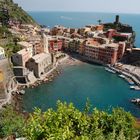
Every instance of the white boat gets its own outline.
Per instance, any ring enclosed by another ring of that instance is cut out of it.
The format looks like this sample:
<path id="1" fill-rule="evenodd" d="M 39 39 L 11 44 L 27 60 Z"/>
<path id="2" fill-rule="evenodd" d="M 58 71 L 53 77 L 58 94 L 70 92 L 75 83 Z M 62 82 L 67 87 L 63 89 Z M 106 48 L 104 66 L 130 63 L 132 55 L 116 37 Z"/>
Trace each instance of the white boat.
<path id="1" fill-rule="evenodd" d="M 130 90 L 131 89 L 139 91 L 140 89 L 140 87 L 138 86 L 130 86 Z"/>
<path id="2" fill-rule="evenodd" d="M 114 74 L 117 73 L 115 71 L 106 67 L 105 70 Z"/>
<path id="3" fill-rule="evenodd" d="M 135 89 L 135 86 L 130 86 L 130 89 Z"/>
<path id="4" fill-rule="evenodd" d="M 140 87 L 139 86 L 135 86 L 135 90 L 140 91 Z"/>
<path id="5" fill-rule="evenodd" d="M 120 76 L 118 77 L 125 78 L 125 76 L 121 74 L 122 75 L 118 75 Z"/>
<path id="6" fill-rule="evenodd" d="M 131 102 L 134 103 L 139 104 L 140 103 L 140 99 L 138 98 L 134 99 L 132 99 Z"/>

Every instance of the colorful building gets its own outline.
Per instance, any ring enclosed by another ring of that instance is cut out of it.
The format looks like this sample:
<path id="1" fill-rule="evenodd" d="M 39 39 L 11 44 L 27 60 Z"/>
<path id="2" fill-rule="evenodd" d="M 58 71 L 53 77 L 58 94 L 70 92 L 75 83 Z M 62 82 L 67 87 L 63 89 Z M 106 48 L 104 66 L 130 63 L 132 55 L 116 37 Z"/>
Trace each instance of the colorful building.
<path id="1" fill-rule="evenodd" d="M 120 46 L 116 43 L 102 44 L 101 44 L 98 42 L 94 40 L 90 40 L 92 39 L 88 40 L 87 41 L 85 45 L 85 55 L 88 59 L 88 60 L 103 64 L 112 64 L 112 65 L 116 63 L 117 61 L 118 47 Z"/>
<path id="2" fill-rule="evenodd" d="M 62 40 L 55 38 L 53 38 L 49 40 L 49 51 L 52 52 L 57 52 L 62 50 L 63 42 Z"/>

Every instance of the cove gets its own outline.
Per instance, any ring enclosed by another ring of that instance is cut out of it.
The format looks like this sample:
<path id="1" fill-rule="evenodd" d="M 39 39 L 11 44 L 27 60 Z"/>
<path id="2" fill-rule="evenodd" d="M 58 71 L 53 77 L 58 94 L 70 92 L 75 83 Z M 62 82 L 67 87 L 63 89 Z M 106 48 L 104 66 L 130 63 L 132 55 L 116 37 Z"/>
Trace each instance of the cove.
<path id="1" fill-rule="evenodd" d="M 140 117 L 140 108 L 137 106 L 131 103 L 130 100 L 134 98 L 140 98 L 140 92 L 136 91 L 130 90 L 129 85 L 128 83 L 119 77 L 115 74 L 112 74 L 106 71 L 105 70 L 103 66 L 96 65 L 85 63 L 81 63 L 83 64 L 72 66 L 67 66 L 62 69 L 62 73 L 51 82 L 46 84 L 40 85 L 40 86 L 33 89 L 26 89 L 26 93 L 23 97 L 23 106 L 26 111 L 31 112 L 32 112 L 35 107 L 39 107 L 40 108 L 44 111 L 48 109 L 48 108 L 52 108 L 55 109 L 57 100 L 59 100 L 63 102 L 65 101 L 68 103 L 72 102 L 79 110 L 83 111 L 85 107 L 85 104 L 87 100 L 88 97 L 89 99 L 93 109 L 95 107 L 101 110 L 105 110 L 105 111 L 112 108 L 113 107 L 121 107 L 125 109 L 126 111 L 130 111 L 135 117 Z"/>

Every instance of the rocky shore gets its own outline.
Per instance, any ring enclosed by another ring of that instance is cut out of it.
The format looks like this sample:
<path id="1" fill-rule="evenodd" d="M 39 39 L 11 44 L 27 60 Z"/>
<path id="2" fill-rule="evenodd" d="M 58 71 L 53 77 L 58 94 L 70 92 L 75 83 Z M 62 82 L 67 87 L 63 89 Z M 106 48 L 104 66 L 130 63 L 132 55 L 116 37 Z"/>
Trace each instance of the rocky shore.
<path id="1" fill-rule="evenodd" d="M 17 90 L 17 91 L 12 94 L 12 100 L 11 104 L 14 106 L 15 110 L 26 115 L 27 114 L 28 114 L 25 110 L 24 112 L 23 103 L 23 95 L 27 93 L 25 91 L 27 87 L 25 86 L 20 86 Z M 28 87 L 29 88 L 35 88 L 40 85 L 42 84 L 46 84 L 53 81 L 61 72 L 61 68 L 59 67 L 58 67 L 50 73 L 45 79 L 41 80 L 39 80 L 33 84 Z M 20 92 L 23 91 L 25 92 Z"/>
<path id="2" fill-rule="evenodd" d="M 60 75 L 65 67 L 69 66 L 73 66 L 82 64 L 83 63 L 82 61 L 72 57 L 68 55 L 66 57 L 59 60 L 58 59 L 57 67 L 50 72 L 45 78 L 37 80 L 36 82 L 28 87 L 24 86 L 19 86 L 17 90 L 17 91 L 12 94 L 12 100 L 11 104 L 14 106 L 15 110 L 25 115 L 28 115 L 28 112 L 25 111 L 23 107 L 23 95 L 27 93 L 26 92 L 24 93 L 19 92 L 21 91 L 25 91 L 27 87 L 28 88 L 35 88 L 42 84 L 46 84 L 53 81 L 56 77 Z"/>

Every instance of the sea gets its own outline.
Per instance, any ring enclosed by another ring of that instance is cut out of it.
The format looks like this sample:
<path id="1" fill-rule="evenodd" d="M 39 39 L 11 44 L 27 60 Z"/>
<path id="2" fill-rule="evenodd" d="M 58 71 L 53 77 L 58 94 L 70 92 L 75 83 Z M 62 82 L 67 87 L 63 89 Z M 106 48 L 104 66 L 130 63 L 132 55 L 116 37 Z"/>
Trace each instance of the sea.
<path id="1" fill-rule="evenodd" d="M 35 107 L 41 108 L 44 112 L 49 108 L 56 109 L 56 104 L 58 100 L 69 103 L 72 102 L 78 109 L 82 111 L 84 110 L 87 99 L 89 99 L 91 105 L 91 109 L 96 107 L 100 110 L 111 112 L 112 108 L 121 107 L 125 110 L 132 113 L 136 117 L 140 118 L 140 107 L 131 103 L 131 99 L 136 98 L 140 98 L 140 91 L 135 91 L 130 89 L 130 85 L 116 74 L 108 73 L 110 72 L 105 71 L 104 67 L 99 65 L 93 64 L 83 63 L 79 65 L 69 66 L 62 69 L 62 73 L 51 82 L 46 84 L 43 84 L 33 89 L 26 89 L 26 93 L 23 97 L 23 106 L 26 111 L 31 112 L 33 111 Z M 72 27 L 76 28 L 83 27 L 89 24 L 98 24 L 99 18 L 103 23 L 110 22 L 114 22 L 116 13 L 105 13 L 83 12 L 28 12 L 40 25 L 44 25 L 50 28 L 56 25 L 62 25 L 66 27 Z M 120 21 L 123 23 L 132 25 L 134 30 L 136 31 L 136 44 L 135 42 L 136 47 L 140 47 L 140 27 L 139 29 L 140 21 L 140 15 L 136 14 L 120 14 Z"/>

